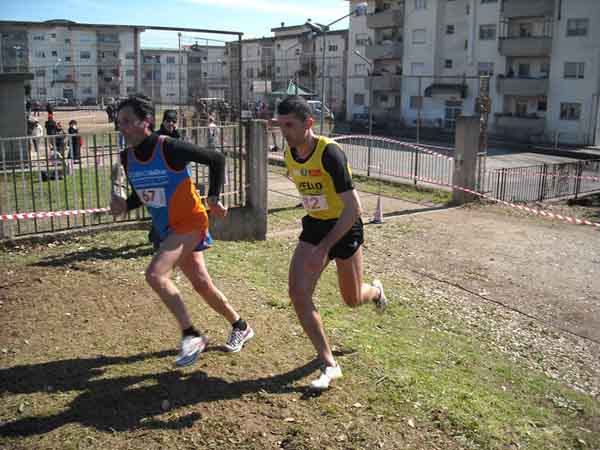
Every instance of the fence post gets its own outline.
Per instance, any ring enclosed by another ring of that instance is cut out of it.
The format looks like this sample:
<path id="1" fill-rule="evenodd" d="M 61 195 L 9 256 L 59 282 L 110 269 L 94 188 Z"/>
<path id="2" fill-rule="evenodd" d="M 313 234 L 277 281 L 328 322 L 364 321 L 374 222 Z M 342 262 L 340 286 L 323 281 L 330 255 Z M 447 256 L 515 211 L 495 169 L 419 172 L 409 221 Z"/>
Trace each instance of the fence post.
<path id="1" fill-rule="evenodd" d="M 418 181 L 419 160 L 419 155 L 420 151 L 418 149 L 414 149 L 414 171 L 413 175 L 414 181 L 414 185 L 417 185 Z"/>
<path id="2" fill-rule="evenodd" d="M 575 181 L 575 189 L 574 198 L 577 199 L 581 188 L 581 179 L 583 171 L 583 161 L 578 161 L 577 164 L 576 175 L 577 177 Z"/>
<path id="3" fill-rule="evenodd" d="M 540 202 L 544 200 L 544 198 L 547 174 L 548 170 L 547 167 L 548 167 L 546 163 L 544 163 L 542 169 L 542 175 L 540 178 L 539 196 L 538 198 Z"/>
<path id="4" fill-rule="evenodd" d="M 480 116 L 459 116 L 456 120 L 456 148 L 453 177 L 453 185 L 472 190 L 475 190 L 477 179 L 477 155 L 479 151 L 480 137 Z M 476 196 L 459 189 L 453 188 L 452 204 L 458 205 L 475 200 Z"/>

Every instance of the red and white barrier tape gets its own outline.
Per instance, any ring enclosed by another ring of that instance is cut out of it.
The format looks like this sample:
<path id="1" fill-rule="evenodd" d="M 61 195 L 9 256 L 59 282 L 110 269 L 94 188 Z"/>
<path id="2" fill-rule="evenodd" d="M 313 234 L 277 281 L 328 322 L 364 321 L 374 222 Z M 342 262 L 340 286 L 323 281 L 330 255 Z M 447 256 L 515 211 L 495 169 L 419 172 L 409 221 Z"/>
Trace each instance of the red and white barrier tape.
<path id="1" fill-rule="evenodd" d="M 528 212 L 532 214 L 552 219 L 555 219 L 578 225 L 586 225 L 593 226 L 600 229 L 600 223 L 590 221 L 586 219 L 581 219 L 562 215 L 513 203 L 498 199 L 495 198 L 483 193 L 459 186 L 458 185 L 442 183 L 438 181 L 424 177 L 415 177 L 412 175 L 406 175 L 410 178 L 414 178 L 432 184 L 450 187 L 460 190 L 464 192 L 484 198 L 490 201 L 496 202 L 513 208 Z"/>
<path id="2" fill-rule="evenodd" d="M 510 176 L 525 176 L 538 177 L 542 176 L 551 177 L 563 178 L 576 179 L 586 180 L 600 182 L 600 177 L 596 176 L 591 176 L 581 175 L 581 176 L 565 174 L 555 173 L 541 173 L 537 172 L 531 173 L 524 173 L 504 172 Z M 487 172 L 491 173 L 503 173 L 503 170 L 504 169 L 495 169 Z"/>
<path id="3" fill-rule="evenodd" d="M 58 211 L 36 212 L 5 214 L 0 214 L 0 221 L 22 220 L 27 219 L 41 219 L 54 217 L 77 216 L 87 214 L 92 214 L 105 213 L 110 211 L 110 208 L 93 208 L 77 210 Z"/>
<path id="4" fill-rule="evenodd" d="M 435 152 L 424 146 L 412 143 L 400 141 L 394 139 L 377 136 L 361 135 L 345 135 L 343 136 L 339 136 L 332 138 L 336 141 L 340 141 L 358 138 L 363 139 L 369 139 L 376 142 L 385 142 L 397 144 L 402 145 L 409 148 L 412 148 L 431 155 L 449 160 L 454 160 L 454 158 L 450 156 L 437 152 Z"/>

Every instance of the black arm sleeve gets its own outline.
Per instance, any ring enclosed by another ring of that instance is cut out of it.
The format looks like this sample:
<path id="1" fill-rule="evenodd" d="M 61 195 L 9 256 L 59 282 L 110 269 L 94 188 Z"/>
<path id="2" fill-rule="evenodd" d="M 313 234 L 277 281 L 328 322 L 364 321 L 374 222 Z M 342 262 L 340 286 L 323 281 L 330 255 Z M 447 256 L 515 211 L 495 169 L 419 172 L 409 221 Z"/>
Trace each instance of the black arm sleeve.
<path id="1" fill-rule="evenodd" d="M 127 206 L 128 211 L 140 207 L 142 203 L 138 196 L 136 191 L 132 188 L 131 192 L 126 200 Z M 120 161 L 127 175 L 127 152 L 124 150 L 120 152 Z"/>
<path id="2" fill-rule="evenodd" d="M 182 170 L 190 162 L 194 162 L 209 166 L 209 187 L 208 196 L 216 196 L 220 194 L 223 188 L 225 173 L 225 158 L 223 154 L 214 150 L 208 150 L 187 142 L 166 138 L 164 145 L 164 152 L 169 166 L 176 170 Z"/>
<path id="3" fill-rule="evenodd" d="M 337 144 L 330 143 L 326 147 L 323 153 L 322 159 L 322 163 L 325 169 L 331 176 L 337 193 L 345 192 L 354 189 L 352 178 L 349 171 L 347 159 L 345 154 Z"/>

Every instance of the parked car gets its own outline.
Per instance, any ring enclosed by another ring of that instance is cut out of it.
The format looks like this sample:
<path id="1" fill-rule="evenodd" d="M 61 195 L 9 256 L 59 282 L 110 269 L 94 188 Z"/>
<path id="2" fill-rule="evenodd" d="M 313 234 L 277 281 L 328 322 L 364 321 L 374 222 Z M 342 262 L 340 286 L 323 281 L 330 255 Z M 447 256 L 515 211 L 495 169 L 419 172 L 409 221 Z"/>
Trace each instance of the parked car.
<path id="1" fill-rule="evenodd" d="M 351 120 L 350 125 L 350 130 L 354 131 L 369 132 L 369 113 L 354 113 Z M 372 119 L 372 129 L 375 130 L 379 129 L 383 126 L 375 120 L 375 116 Z"/>

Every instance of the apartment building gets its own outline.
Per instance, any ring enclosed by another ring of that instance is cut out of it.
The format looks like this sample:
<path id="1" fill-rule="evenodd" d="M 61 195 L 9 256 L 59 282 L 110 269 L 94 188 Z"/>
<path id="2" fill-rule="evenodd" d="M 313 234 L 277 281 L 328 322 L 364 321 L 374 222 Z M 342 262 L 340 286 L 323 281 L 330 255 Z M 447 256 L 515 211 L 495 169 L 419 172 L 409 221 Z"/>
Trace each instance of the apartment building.
<path id="1" fill-rule="evenodd" d="M 83 24 L 65 20 L 53 20 L 44 22 L 0 21 L 0 71 L 10 72 L 29 71 L 35 75 L 31 85 L 31 98 L 43 100 L 54 97 L 82 100 L 124 96 L 136 90 L 140 83 L 137 69 L 140 55 L 140 34 L 144 29 L 137 27 Z"/>
<path id="2" fill-rule="evenodd" d="M 142 92 L 146 95 L 153 99 L 154 103 L 167 104 L 183 104 L 187 102 L 188 95 L 187 74 L 187 62 L 188 56 L 187 52 L 175 49 L 161 48 L 143 48 L 141 51 L 141 58 Z"/>
<path id="3" fill-rule="evenodd" d="M 291 81 L 298 85 L 301 92 L 308 92 L 320 99 L 324 81 L 325 102 L 334 111 L 345 115 L 347 39 L 347 30 L 337 30 L 326 33 L 325 47 L 323 47 L 323 35 L 315 36 L 306 25 L 286 26 L 283 22 L 280 27 L 272 28 L 273 37 L 242 40 L 242 99 L 244 103 L 254 103 L 260 101 L 269 102 L 269 93 L 276 91 L 285 91 Z M 233 90 L 235 96 L 239 73 L 239 54 L 237 42 L 228 43 L 228 50 Z"/>
<path id="4" fill-rule="evenodd" d="M 599 97 L 600 91 L 600 20 L 600 1 L 586 0 L 371 0 L 367 17 L 351 17 L 349 36 L 347 115 L 348 119 L 372 106 L 374 115 L 384 121 L 413 127 L 420 118 L 422 125 L 450 130 L 454 127 L 456 115 L 473 114 L 479 90 L 478 75 L 489 75 L 492 106 L 489 129 L 492 133 L 536 141 L 556 141 L 580 144 L 598 143 L 600 139 Z M 371 72 L 373 99 L 369 99 L 369 81 L 366 71 Z M 353 53 L 355 49 L 365 57 L 368 63 Z M 359 0 L 351 0 L 349 8 L 354 8 Z"/>

